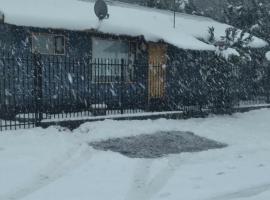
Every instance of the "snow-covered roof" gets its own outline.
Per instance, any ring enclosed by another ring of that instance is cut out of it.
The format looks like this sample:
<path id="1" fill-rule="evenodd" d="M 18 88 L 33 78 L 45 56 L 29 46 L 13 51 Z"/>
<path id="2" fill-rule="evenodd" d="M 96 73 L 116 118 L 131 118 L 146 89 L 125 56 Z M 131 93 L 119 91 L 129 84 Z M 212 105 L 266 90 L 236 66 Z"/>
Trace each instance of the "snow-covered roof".
<path id="1" fill-rule="evenodd" d="M 202 17 L 184 14 L 177 14 L 176 19 L 176 29 L 173 28 L 173 16 L 172 12 L 146 8 L 137 6 L 132 6 L 124 4 L 109 4 L 109 11 L 110 17 L 100 23 L 94 13 L 94 2 L 87 2 L 75 0 L 0 0 L 0 9 L 5 15 L 5 22 L 11 24 L 25 26 L 74 30 L 83 30 L 96 29 L 101 32 L 119 35 L 125 35 L 136 36 L 143 35 L 147 41 L 156 41 L 163 40 L 180 48 L 186 49 L 207 50 L 215 50 L 214 46 L 205 43 L 200 40 L 208 38 L 208 27 L 215 27 L 215 34 L 217 39 L 225 34 L 225 29 L 230 26 L 220 23 L 209 18 Z M 254 38 L 250 46 L 256 48 L 260 48 L 268 44 L 259 38 Z"/>

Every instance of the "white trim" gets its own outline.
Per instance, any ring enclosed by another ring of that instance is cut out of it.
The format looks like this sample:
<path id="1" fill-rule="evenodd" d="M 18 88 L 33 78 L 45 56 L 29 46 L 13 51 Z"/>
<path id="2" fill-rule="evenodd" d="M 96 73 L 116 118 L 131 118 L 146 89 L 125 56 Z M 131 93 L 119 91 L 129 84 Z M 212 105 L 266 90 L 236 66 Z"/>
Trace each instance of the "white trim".
<path id="1" fill-rule="evenodd" d="M 170 111 L 168 112 L 141 112 L 135 113 L 129 114 L 131 113 L 124 114 L 120 114 L 101 116 L 86 116 L 78 117 L 68 116 L 65 118 L 56 118 L 48 119 L 44 119 L 41 121 L 45 123 L 48 122 L 61 122 L 70 121 L 89 120 L 111 120 L 119 118 L 127 118 L 144 117 L 159 116 L 163 116 L 177 114 L 182 114 L 185 112 L 181 111 Z"/>

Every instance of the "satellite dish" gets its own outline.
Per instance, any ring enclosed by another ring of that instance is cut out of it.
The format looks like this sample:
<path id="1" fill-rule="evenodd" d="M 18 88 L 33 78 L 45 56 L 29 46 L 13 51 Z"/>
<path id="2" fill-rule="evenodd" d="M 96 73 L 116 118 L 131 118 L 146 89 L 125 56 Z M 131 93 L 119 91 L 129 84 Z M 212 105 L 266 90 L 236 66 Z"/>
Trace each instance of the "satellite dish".
<path id="1" fill-rule="evenodd" d="M 109 18 L 108 9 L 108 7 L 106 3 L 102 0 L 97 0 L 95 4 L 94 9 L 95 13 L 99 20 L 102 20 L 106 18 L 106 19 Z"/>

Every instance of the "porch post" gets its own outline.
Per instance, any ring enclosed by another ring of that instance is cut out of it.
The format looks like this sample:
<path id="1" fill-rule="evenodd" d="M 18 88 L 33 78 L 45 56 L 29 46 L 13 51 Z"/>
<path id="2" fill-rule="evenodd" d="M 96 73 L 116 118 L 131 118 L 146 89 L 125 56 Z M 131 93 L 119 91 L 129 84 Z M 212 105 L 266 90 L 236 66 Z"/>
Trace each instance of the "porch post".
<path id="1" fill-rule="evenodd" d="M 270 101 L 270 66 L 268 66 L 267 69 L 267 82 L 266 80 L 267 88 L 266 86 L 267 93 L 266 91 L 267 98 L 266 96 L 267 99 L 266 100 L 269 105 Z"/>
<path id="2" fill-rule="evenodd" d="M 121 108 L 120 108 L 121 110 L 121 114 L 124 114 L 123 101 L 124 103 L 124 80 L 125 82 L 124 77 L 124 67 L 125 63 L 124 59 L 121 59 L 121 84 L 120 82 L 121 86 L 120 99 Z"/>
<path id="3" fill-rule="evenodd" d="M 41 55 L 37 53 L 34 53 L 33 58 L 34 76 L 34 89 L 35 111 L 34 115 L 35 121 L 35 125 L 39 127 L 42 120 L 42 82 L 42 68 L 41 59 Z"/>

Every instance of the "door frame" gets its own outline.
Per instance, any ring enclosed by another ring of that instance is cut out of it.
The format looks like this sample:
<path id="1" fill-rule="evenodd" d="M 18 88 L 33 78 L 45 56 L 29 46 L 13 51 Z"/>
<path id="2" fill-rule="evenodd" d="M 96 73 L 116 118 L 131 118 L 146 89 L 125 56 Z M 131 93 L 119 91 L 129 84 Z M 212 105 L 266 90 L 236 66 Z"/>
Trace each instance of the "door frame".
<path id="1" fill-rule="evenodd" d="M 163 43 L 154 43 L 150 42 L 152 43 L 148 43 L 148 78 L 147 76 L 148 82 L 148 101 L 155 100 L 162 100 L 165 98 L 166 90 L 165 84 L 166 82 L 166 74 L 167 54 L 167 44 Z M 158 82 L 161 78 L 163 82 Z M 151 54 L 156 53 L 156 56 Z M 152 70 L 155 69 L 157 70 Z"/>

